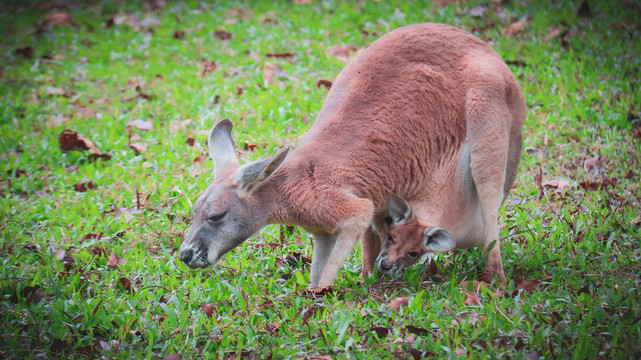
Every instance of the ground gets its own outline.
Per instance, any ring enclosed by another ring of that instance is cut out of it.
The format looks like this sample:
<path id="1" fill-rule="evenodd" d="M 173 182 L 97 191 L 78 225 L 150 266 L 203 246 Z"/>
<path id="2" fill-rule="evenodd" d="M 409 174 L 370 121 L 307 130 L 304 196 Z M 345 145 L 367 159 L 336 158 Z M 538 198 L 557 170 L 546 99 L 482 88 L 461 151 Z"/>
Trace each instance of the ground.
<path id="1" fill-rule="evenodd" d="M 181 2 L 153 0 L 142 2 L 3 2 L 0 18 L 0 100 L 3 108 L 0 117 L 0 262 L 0 356 L 9 359 L 38 358 L 332 358 L 641 358 L 640 254 L 639 155 L 641 132 L 641 46 L 640 5 L 633 1 L 489 1 L 379 2 L 375 1 Z M 242 163 L 275 153 L 282 146 L 293 145 L 313 122 L 333 80 L 354 53 L 397 26 L 426 21 L 447 23 L 468 30 L 491 45 L 504 58 L 523 87 L 528 107 L 521 166 L 516 184 L 500 214 L 506 286 L 481 282 L 481 249 L 441 255 L 396 277 L 362 281 L 357 248 L 329 294 L 306 293 L 309 278 L 310 238 L 302 229 L 270 226 L 225 257 L 215 269 L 189 270 L 176 256 L 189 222 L 192 204 L 211 179 L 212 166 L 204 142 L 213 122 L 230 117 Z"/>

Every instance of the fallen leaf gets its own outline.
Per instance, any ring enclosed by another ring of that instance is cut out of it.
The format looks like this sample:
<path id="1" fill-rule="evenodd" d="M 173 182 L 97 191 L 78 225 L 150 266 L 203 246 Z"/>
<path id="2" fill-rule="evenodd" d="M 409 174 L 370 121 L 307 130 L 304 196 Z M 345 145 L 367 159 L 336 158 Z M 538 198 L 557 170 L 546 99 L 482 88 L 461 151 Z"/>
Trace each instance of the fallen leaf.
<path id="1" fill-rule="evenodd" d="M 592 12 L 588 1 L 587 0 L 583 0 L 577 12 L 578 15 L 582 17 L 592 17 Z"/>
<path id="2" fill-rule="evenodd" d="M 379 339 L 382 339 L 386 337 L 390 331 L 390 329 L 388 328 L 375 326 L 369 329 L 376 334 Z"/>
<path id="3" fill-rule="evenodd" d="M 291 254 L 286 256 L 285 258 L 285 262 L 291 265 L 295 265 L 300 261 L 303 265 L 307 265 L 311 264 L 312 260 L 307 256 L 299 252 L 292 252 Z"/>
<path id="4" fill-rule="evenodd" d="M 464 301 L 466 305 L 471 306 L 480 306 L 481 302 L 479 297 L 477 293 L 469 291 L 466 291 L 465 297 Z"/>
<path id="5" fill-rule="evenodd" d="M 264 66 L 263 77 L 263 81 L 266 87 L 270 82 L 272 84 L 275 71 L 275 67 L 277 66 L 271 63 L 267 62 Z"/>
<path id="6" fill-rule="evenodd" d="M 351 53 L 355 52 L 358 50 L 356 46 L 352 45 L 332 45 L 326 48 L 326 53 L 336 56 L 339 60 L 345 62 L 347 61 L 350 54 Z"/>
<path id="7" fill-rule="evenodd" d="M 28 174 L 26 170 L 22 169 L 16 169 L 12 170 L 8 170 L 7 173 L 7 174 L 11 175 L 16 178 L 24 177 L 28 177 L 27 174 Z"/>
<path id="8" fill-rule="evenodd" d="M 461 2 L 463 0 L 436 0 L 433 2 L 440 6 L 446 6 L 450 4 L 453 4 Z"/>
<path id="9" fill-rule="evenodd" d="M 69 26 L 73 25 L 73 18 L 69 13 L 65 12 L 59 12 L 57 13 L 53 13 L 46 16 L 44 20 L 44 23 L 48 25 L 49 24 L 59 25 L 64 26 Z"/>
<path id="10" fill-rule="evenodd" d="M 65 129 L 58 135 L 58 140 L 60 148 L 64 151 L 85 150 L 89 150 L 95 154 L 101 154 L 97 147 L 89 140 L 81 136 L 76 132 L 69 129 Z"/>
<path id="11" fill-rule="evenodd" d="M 414 348 L 410 346 L 409 351 L 412 356 L 413 359 L 416 360 L 423 358 L 423 354 L 421 351 Z M 427 358 L 430 355 L 426 355 Z"/>
<path id="12" fill-rule="evenodd" d="M 131 215 L 140 214 L 144 212 L 144 210 L 143 209 L 129 208 L 115 208 L 114 211 L 114 218 L 118 218 L 124 215 Z"/>
<path id="13" fill-rule="evenodd" d="M 171 354 L 163 358 L 163 360 L 182 360 L 182 355 L 180 354 Z"/>
<path id="14" fill-rule="evenodd" d="M 202 308 L 208 318 L 211 318 L 215 310 L 215 306 L 207 304 L 206 304 L 202 306 Z"/>
<path id="15" fill-rule="evenodd" d="M 190 146 L 192 147 L 195 146 L 196 141 L 195 138 L 191 137 L 189 137 L 186 139 L 186 143 Z"/>
<path id="16" fill-rule="evenodd" d="M 438 267 L 433 257 L 432 257 L 429 264 L 425 270 L 425 274 L 431 276 L 437 275 L 438 273 Z"/>
<path id="17" fill-rule="evenodd" d="M 60 96 L 67 97 L 69 96 L 67 92 L 63 89 L 55 87 L 50 86 L 46 86 L 44 87 L 46 95 L 53 96 Z"/>
<path id="18" fill-rule="evenodd" d="M 469 290 L 474 291 L 472 292 L 478 293 L 481 287 L 488 287 L 489 285 L 490 284 L 484 281 L 472 281 L 472 285 L 471 290 L 470 287 L 470 282 L 468 281 L 463 281 L 458 285 L 461 287 L 466 290 Z"/>
<path id="19" fill-rule="evenodd" d="M 517 33 L 522 31 L 526 28 L 524 23 L 520 21 L 516 21 L 509 25 L 504 29 L 504 35 L 509 38 L 510 37 Z"/>
<path id="20" fill-rule="evenodd" d="M 15 52 L 17 55 L 25 59 L 29 59 L 33 58 L 34 52 L 33 48 L 30 46 L 23 46 L 16 49 Z"/>
<path id="21" fill-rule="evenodd" d="M 51 351 L 56 353 L 60 353 L 61 352 L 69 347 L 69 344 L 65 341 L 61 339 L 54 339 L 51 344 L 50 347 Z"/>
<path id="22" fill-rule="evenodd" d="M 152 121 L 147 121 L 139 119 L 138 119 L 131 121 L 126 124 L 126 128 L 128 128 L 128 130 L 132 127 L 134 127 L 140 130 L 147 131 L 153 130 L 153 126 Z"/>
<path id="23" fill-rule="evenodd" d="M 59 249 L 55 251 L 56 257 L 57 260 L 61 261 L 65 258 L 66 254 L 66 251 L 62 248 Z"/>
<path id="24" fill-rule="evenodd" d="M 87 240 L 94 239 L 98 240 L 102 238 L 102 232 L 98 232 L 100 233 L 89 233 L 83 236 L 79 241 L 82 243 Z"/>
<path id="25" fill-rule="evenodd" d="M 416 327 L 411 325 L 408 325 L 405 327 L 408 332 L 409 332 L 416 335 L 421 336 L 429 334 L 429 331 L 423 328 Z"/>
<path id="26" fill-rule="evenodd" d="M 147 149 L 147 144 L 141 143 L 131 143 L 130 142 L 129 147 L 139 153 L 145 152 Z"/>
<path id="27" fill-rule="evenodd" d="M 531 294 L 539 287 L 540 283 L 539 281 L 533 280 L 524 280 L 518 283 L 518 284 L 512 292 L 512 296 L 514 296 L 518 294 L 520 290 L 522 290 L 527 293 Z"/>
<path id="28" fill-rule="evenodd" d="M 265 56 L 269 58 L 283 58 L 294 57 L 295 54 L 292 52 L 284 52 L 282 53 L 266 53 L 266 55 Z"/>
<path id="29" fill-rule="evenodd" d="M 42 290 L 40 290 L 39 284 L 34 286 L 26 286 L 21 292 L 22 297 L 27 304 L 36 304 L 42 301 L 46 296 Z"/>
<path id="30" fill-rule="evenodd" d="M 391 301 L 390 304 L 391 308 L 395 310 L 399 310 L 400 308 L 404 306 L 408 306 L 409 302 L 409 297 L 399 297 L 401 298 L 396 298 Z"/>
<path id="31" fill-rule="evenodd" d="M 135 291 L 135 290 L 130 279 L 126 277 L 122 277 L 119 279 L 119 283 L 123 286 L 125 290 L 130 291 Z"/>
<path id="32" fill-rule="evenodd" d="M 217 67 L 216 63 L 215 61 L 211 61 L 203 58 L 201 61 L 203 67 L 201 72 L 201 76 L 203 77 L 208 73 L 214 71 Z"/>
<path id="33" fill-rule="evenodd" d="M 544 181 L 542 182 L 542 186 L 554 188 L 554 192 L 558 194 L 562 194 L 565 189 L 570 187 L 570 183 L 568 181 L 564 180 L 550 180 L 548 181 Z"/>
<path id="34" fill-rule="evenodd" d="M 232 39 L 233 35 L 233 34 L 227 31 L 223 30 L 217 30 L 214 32 L 214 36 L 218 39 L 223 40 L 228 40 Z"/>
<path id="35" fill-rule="evenodd" d="M 469 324 L 473 324 L 477 322 L 480 318 L 481 317 L 479 313 L 475 312 L 466 312 L 459 315 L 454 319 L 452 321 L 452 325 L 456 325 L 463 324 L 467 322 Z"/>
<path id="36" fill-rule="evenodd" d="M 96 188 L 96 184 L 93 181 L 89 180 L 84 180 L 79 183 L 74 184 L 73 186 L 75 191 L 78 192 L 86 192 L 87 190 L 91 190 Z"/>
<path id="37" fill-rule="evenodd" d="M 112 253 L 107 262 L 107 266 L 113 266 L 117 267 L 119 265 L 125 265 L 126 263 L 126 259 L 120 257 Z"/>
<path id="38" fill-rule="evenodd" d="M 487 11 L 487 7 L 480 5 L 476 5 L 469 11 L 470 16 L 477 17 L 483 17 L 484 13 Z"/>
<path id="39" fill-rule="evenodd" d="M 279 21 L 278 20 L 273 18 L 267 17 L 262 20 L 262 24 L 265 25 L 271 24 L 274 25 L 278 25 Z"/>
<path id="40" fill-rule="evenodd" d="M 185 32 L 181 30 L 176 30 L 175 32 L 174 30 L 173 37 L 175 39 L 183 39 L 185 35 Z"/>
<path id="41" fill-rule="evenodd" d="M 148 17 L 141 21 L 134 21 L 138 18 L 133 17 L 132 16 L 131 21 L 128 21 L 128 25 L 132 26 L 136 32 L 143 30 L 149 30 L 153 25 L 153 27 L 157 27 L 161 26 L 161 22 L 158 18 L 154 17 Z"/>
<path id="42" fill-rule="evenodd" d="M 323 86 L 328 90 L 330 90 L 333 83 L 332 82 L 332 81 L 325 79 L 319 79 L 316 84 L 316 87 L 319 88 L 322 86 Z"/>
<path id="43" fill-rule="evenodd" d="M 588 174 L 590 178 L 592 178 L 596 177 L 599 173 L 598 161 L 598 157 L 591 157 L 585 160 L 584 159 L 583 165 L 584 169 Z"/>

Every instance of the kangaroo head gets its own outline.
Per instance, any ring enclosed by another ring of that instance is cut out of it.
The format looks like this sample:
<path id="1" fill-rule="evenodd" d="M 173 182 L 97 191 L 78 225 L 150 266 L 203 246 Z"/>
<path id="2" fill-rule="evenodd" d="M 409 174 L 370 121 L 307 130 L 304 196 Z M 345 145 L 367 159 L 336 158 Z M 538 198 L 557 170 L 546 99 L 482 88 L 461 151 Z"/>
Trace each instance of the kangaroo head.
<path id="1" fill-rule="evenodd" d="M 209 151 L 214 163 L 214 178 L 211 183 L 195 203 L 193 210 L 193 218 L 191 226 L 187 231 L 179 252 L 180 259 L 191 268 L 204 268 L 214 264 L 227 252 L 238 246 L 265 225 L 268 215 L 265 211 L 263 201 L 256 191 L 278 167 L 286 157 L 288 148 L 281 150 L 274 157 L 259 160 L 240 166 L 235 151 L 234 141 L 231 137 L 232 124 L 227 118 L 214 125 L 209 137 Z"/>
<path id="2" fill-rule="evenodd" d="M 451 249 L 455 247 L 455 242 L 451 235 L 443 228 L 426 223 L 414 215 L 408 202 L 404 199 L 392 194 L 389 201 L 389 217 L 379 231 L 383 245 L 376 262 L 379 271 L 384 274 L 396 274 L 413 265 L 428 251 L 442 251 Z"/>

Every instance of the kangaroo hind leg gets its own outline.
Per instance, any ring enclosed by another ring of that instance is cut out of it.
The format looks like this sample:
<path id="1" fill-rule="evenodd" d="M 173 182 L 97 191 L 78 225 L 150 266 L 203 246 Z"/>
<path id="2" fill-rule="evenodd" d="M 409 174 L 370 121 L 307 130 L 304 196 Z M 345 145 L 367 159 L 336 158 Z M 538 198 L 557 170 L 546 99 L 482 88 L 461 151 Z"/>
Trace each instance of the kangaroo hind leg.
<path id="1" fill-rule="evenodd" d="M 488 249 L 494 242 L 486 257 L 486 273 L 499 276 L 501 281 L 505 282 L 505 274 L 503 269 L 498 228 L 498 214 L 505 195 L 506 176 L 510 143 L 510 133 L 511 115 L 505 100 L 500 97 L 500 86 L 493 85 L 499 89 L 494 89 L 491 82 L 469 92 L 467 100 L 468 132 L 467 136 L 470 146 L 470 166 L 474 183 L 478 194 L 481 211 L 482 232 L 484 249 Z"/>

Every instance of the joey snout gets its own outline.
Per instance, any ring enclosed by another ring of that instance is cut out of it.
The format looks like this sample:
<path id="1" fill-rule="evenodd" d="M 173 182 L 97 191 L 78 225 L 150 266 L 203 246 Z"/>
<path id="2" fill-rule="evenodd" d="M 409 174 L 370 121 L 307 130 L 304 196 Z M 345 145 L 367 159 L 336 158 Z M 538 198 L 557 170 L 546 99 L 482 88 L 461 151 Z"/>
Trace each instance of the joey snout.
<path id="1" fill-rule="evenodd" d="M 388 261 L 388 259 L 386 255 L 380 255 L 377 259 L 376 263 L 379 271 L 384 274 L 389 275 L 394 274 L 396 273 L 398 269 L 398 265 L 392 262 Z"/>

